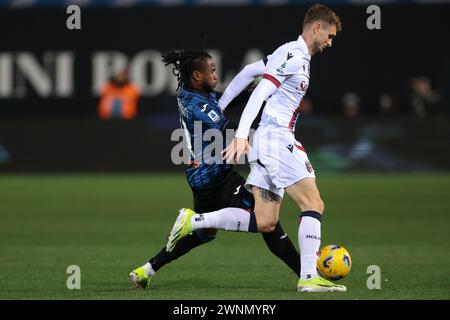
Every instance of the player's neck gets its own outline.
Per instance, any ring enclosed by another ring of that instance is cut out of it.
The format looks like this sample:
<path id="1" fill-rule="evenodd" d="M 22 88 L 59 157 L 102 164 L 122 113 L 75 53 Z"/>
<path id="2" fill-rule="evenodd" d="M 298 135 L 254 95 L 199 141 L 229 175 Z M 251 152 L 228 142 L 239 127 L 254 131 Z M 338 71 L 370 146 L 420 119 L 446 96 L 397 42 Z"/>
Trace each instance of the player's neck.
<path id="1" fill-rule="evenodd" d="M 200 92 L 207 94 L 206 93 L 204 89 L 201 85 L 195 83 L 191 83 L 186 87 L 189 89 Z"/>
<path id="2" fill-rule="evenodd" d="M 206 97 L 210 94 L 203 89 L 204 88 L 199 88 L 195 86 L 190 85 L 186 85 L 185 88 L 186 89 L 189 91 L 199 94 Z"/>

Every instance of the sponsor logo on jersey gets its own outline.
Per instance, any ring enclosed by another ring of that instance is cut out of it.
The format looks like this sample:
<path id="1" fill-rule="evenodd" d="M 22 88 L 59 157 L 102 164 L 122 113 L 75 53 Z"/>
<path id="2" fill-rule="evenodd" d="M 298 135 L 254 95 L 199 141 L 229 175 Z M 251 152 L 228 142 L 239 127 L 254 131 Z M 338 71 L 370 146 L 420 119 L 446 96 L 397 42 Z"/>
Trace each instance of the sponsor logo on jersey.
<path id="1" fill-rule="evenodd" d="M 208 104 L 204 104 L 203 106 L 202 104 L 201 111 L 201 112 L 205 112 L 207 108 Z"/>
<path id="2" fill-rule="evenodd" d="M 284 74 L 286 66 L 287 63 L 285 62 L 283 63 L 277 68 L 277 72 L 280 74 Z"/>
<path id="3" fill-rule="evenodd" d="M 321 240 L 321 237 L 320 237 L 313 235 L 306 235 L 306 238 L 309 239 Z"/>
<path id="4" fill-rule="evenodd" d="M 290 145 L 286 146 L 288 150 L 292 153 L 293 151 L 293 145 L 292 144 L 288 144 Z"/>
<path id="5" fill-rule="evenodd" d="M 215 123 L 217 123 L 218 122 L 220 118 L 218 114 L 213 110 L 212 110 L 207 114 L 210 119 Z"/>
<path id="6" fill-rule="evenodd" d="M 293 56 L 294 55 L 290 52 L 288 52 L 287 56 L 287 60 L 291 59 Z"/>
<path id="7" fill-rule="evenodd" d="M 312 166 L 310 162 L 309 161 L 305 161 L 305 165 L 309 173 L 312 173 L 314 171 Z"/>

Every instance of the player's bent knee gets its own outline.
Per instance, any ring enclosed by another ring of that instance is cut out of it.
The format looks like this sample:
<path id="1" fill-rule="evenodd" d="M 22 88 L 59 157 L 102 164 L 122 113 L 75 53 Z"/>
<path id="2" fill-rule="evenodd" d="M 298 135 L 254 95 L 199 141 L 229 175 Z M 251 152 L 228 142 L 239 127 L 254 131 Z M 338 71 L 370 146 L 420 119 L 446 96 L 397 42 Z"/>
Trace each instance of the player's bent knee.
<path id="1" fill-rule="evenodd" d="M 268 220 L 264 220 L 260 222 L 257 222 L 258 232 L 267 233 L 273 232 L 276 226 L 277 222 L 277 221 Z"/>
<path id="2" fill-rule="evenodd" d="M 270 225 L 264 225 L 262 226 L 258 226 L 258 232 L 265 233 L 269 233 L 274 231 L 275 227 L 276 226 Z"/>

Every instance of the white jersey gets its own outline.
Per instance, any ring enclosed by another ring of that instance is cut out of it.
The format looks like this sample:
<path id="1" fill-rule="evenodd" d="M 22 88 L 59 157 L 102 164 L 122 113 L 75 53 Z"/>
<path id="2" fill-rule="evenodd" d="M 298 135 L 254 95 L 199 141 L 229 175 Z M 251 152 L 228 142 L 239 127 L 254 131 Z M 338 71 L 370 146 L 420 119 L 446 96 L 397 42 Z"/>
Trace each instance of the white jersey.
<path id="1" fill-rule="evenodd" d="M 305 95 L 309 85 L 310 63 L 311 57 L 304 39 L 300 36 L 297 41 L 292 41 L 281 46 L 269 57 L 263 77 L 276 85 L 277 89 L 267 101 L 261 119 L 260 126 L 272 125 L 288 128 L 294 132 L 297 119 L 299 115 L 302 100 Z"/>

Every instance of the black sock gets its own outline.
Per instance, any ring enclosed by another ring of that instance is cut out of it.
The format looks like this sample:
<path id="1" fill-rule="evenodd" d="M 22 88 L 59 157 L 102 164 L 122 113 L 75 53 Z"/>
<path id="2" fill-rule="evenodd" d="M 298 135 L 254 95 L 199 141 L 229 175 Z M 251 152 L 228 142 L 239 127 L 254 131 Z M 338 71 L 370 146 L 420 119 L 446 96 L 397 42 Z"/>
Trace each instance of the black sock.
<path id="1" fill-rule="evenodd" d="M 257 227 L 256 217 L 254 211 L 250 211 L 249 214 L 250 214 L 250 218 L 249 223 L 248 232 L 255 233 L 257 233 L 258 232 Z"/>
<path id="2" fill-rule="evenodd" d="M 296 273 L 299 278 L 300 276 L 300 258 L 299 254 L 289 238 L 282 228 L 279 222 L 278 222 L 273 232 L 267 233 L 262 233 L 264 239 L 268 247 L 274 255 L 275 255 L 288 265 L 290 269 Z"/>
<path id="3" fill-rule="evenodd" d="M 209 241 L 200 238 L 195 231 L 193 233 L 179 240 L 179 241 L 171 252 L 167 252 L 164 246 L 159 253 L 155 256 L 148 261 L 152 266 L 155 272 L 165 265 L 189 252 L 192 249 Z"/>

